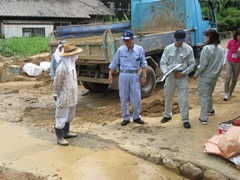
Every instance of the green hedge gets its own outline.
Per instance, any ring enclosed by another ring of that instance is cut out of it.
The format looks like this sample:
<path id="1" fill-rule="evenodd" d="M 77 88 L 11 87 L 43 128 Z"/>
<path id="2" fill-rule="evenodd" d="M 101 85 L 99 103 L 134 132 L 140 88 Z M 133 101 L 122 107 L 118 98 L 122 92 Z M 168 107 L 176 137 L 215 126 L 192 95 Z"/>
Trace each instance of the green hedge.
<path id="1" fill-rule="evenodd" d="M 220 32 L 229 31 L 234 31 L 238 28 L 240 28 L 240 0 L 220 0 L 220 10 L 217 14 L 218 24 L 218 29 Z"/>
<path id="2" fill-rule="evenodd" d="M 236 17 L 232 18 L 233 17 L 227 17 L 227 18 L 220 20 L 219 19 L 218 26 L 218 30 L 222 32 L 227 31 L 234 31 L 238 28 L 240 28 L 240 17 Z"/>

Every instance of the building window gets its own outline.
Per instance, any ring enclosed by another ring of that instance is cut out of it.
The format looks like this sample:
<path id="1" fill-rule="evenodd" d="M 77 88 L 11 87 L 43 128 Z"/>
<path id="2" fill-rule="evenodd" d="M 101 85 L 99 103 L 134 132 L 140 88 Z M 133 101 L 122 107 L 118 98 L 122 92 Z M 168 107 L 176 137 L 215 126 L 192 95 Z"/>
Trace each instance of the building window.
<path id="1" fill-rule="evenodd" d="M 25 37 L 41 36 L 45 37 L 45 28 L 23 28 L 22 31 L 22 36 Z"/>

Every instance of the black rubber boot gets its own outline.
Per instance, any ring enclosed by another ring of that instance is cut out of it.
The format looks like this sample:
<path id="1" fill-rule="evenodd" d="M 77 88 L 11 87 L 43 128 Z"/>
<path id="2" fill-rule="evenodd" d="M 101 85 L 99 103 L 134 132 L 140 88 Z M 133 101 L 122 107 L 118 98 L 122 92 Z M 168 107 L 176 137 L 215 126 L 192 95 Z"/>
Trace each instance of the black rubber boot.
<path id="1" fill-rule="evenodd" d="M 69 145 L 68 141 L 66 141 L 63 137 L 63 129 L 61 129 L 55 128 L 55 132 L 57 137 L 57 143 L 60 145 L 64 146 L 68 146 Z"/>
<path id="2" fill-rule="evenodd" d="M 63 129 L 64 134 L 64 138 L 67 138 L 65 139 L 70 138 L 74 138 L 78 136 L 77 133 L 70 132 L 70 122 L 66 122 L 68 123 L 65 123 L 65 127 Z"/>

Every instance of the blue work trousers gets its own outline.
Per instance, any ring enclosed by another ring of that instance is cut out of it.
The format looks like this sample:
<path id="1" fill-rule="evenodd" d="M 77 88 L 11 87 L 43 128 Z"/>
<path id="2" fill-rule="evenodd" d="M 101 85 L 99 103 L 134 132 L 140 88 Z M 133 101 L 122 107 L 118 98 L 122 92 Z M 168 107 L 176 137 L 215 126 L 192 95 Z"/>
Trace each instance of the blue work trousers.
<path id="1" fill-rule="evenodd" d="M 120 73 L 119 80 L 119 94 L 121 103 L 122 115 L 123 119 L 127 121 L 130 121 L 129 109 L 128 108 L 128 102 L 130 101 L 134 111 L 133 114 L 133 119 L 135 119 L 140 118 L 141 100 L 141 92 L 139 79 L 139 75 L 136 73 L 133 74 L 129 73 Z"/>

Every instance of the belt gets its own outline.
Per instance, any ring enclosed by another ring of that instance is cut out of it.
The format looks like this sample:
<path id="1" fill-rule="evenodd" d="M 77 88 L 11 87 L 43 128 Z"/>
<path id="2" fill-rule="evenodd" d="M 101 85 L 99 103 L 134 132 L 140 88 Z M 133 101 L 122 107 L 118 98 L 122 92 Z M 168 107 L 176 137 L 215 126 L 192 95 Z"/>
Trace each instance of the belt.
<path id="1" fill-rule="evenodd" d="M 121 73 L 126 73 L 135 74 L 139 71 L 137 70 L 128 70 L 124 71 L 120 70 Z"/>

